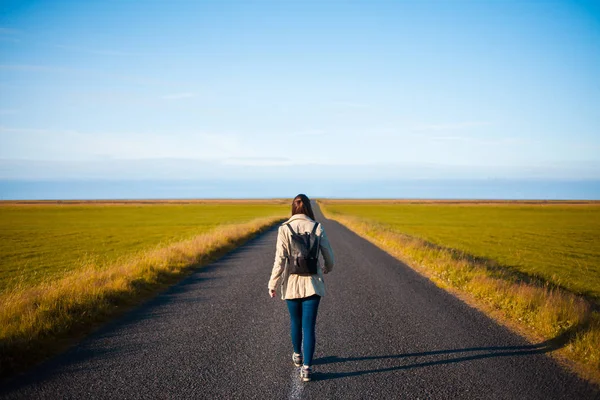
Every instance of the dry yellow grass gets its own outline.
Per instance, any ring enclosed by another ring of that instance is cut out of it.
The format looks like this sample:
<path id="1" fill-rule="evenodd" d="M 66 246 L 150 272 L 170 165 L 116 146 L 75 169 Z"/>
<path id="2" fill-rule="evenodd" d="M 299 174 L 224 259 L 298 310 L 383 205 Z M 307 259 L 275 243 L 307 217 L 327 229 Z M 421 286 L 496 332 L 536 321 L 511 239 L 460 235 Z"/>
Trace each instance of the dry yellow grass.
<path id="1" fill-rule="evenodd" d="M 222 227 L 189 240 L 136 255 L 126 262 L 107 268 L 95 268 L 91 266 L 73 271 L 59 280 L 52 280 L 30 287 L 15 287 L 0 297 L 0 376 L 6 376 L 24 368 L 60 350 L 68 340 L 86 333 L 94 326 L 119 312 L 122 307 L 146 297 L 168 283 L 172 283 L 193 267 L 205 264 L 282 219 L 274 217 L 254 220 L 247 223 Z"/>
<path id="2" fill-rule="evenodd" d="M 566 360 L 570 367 L 589 380 L 600 383 L 600 314 L 588 300 L 583 297 L 549 285 L 545 281 L 532 279 L 523 282 L 522 276 L 511 271 L 498 268 L 461 252 L 435 245 L 420 239 L 392 231 L 384 226 L 358 218 L 340 214 L 330 215 L 322 205 L 322 210 L 328 218 L 336 220 L 366 239 L 398 258 L 428 277 L 439 286 L 460 294 L 468 301 L 504 321 L 508 320 L 511 326 L 533 339 L 548 340 L 557 350 L 560 359 Z"/>

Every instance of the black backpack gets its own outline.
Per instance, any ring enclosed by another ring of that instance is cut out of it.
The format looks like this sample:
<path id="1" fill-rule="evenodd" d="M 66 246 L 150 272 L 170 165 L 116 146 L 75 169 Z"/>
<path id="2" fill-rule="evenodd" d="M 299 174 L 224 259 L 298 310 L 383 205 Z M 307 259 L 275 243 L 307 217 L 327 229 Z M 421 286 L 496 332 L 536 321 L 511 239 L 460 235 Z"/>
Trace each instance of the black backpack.
<path id="1" fill-rule="evenodd" d="M 316 230 L 319 224 L 320 223 L 316 223 L 310 233 L 306 232 L 302 234 L 296 233 L 290 225 L 286 223 L 291 232 L 291 237 L 289 250 L 288 263 L 290 270 L 290 274 L 305 275 L 305 276 L 317 274 L 318 255 L 320 238 L 316 234 Z"/>

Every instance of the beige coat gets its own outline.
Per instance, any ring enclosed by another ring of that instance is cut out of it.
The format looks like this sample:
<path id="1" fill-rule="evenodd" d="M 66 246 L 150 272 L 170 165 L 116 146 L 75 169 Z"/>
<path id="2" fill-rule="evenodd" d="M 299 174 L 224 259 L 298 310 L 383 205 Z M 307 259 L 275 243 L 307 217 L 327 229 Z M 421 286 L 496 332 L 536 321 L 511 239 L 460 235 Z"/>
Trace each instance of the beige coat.
<path id="1" fill-rule="evenodd" d="M 334 263 L 334 255 L 329 242 L 321 223 L 315 232 L 320 238 L 320 254 L 322 254 L 324 261 L 324 266 L 319 262 L 317 275 L 307 276 L 302 276 L 293 274 L 289 274 L 289 269 L 287 263 L 288 251 L 291 233 L 287 227 L 283 225 L 279 227 L 276 249 L 275 259 L 270 279 L 267 287 L 272 290 L 280 289 L 280 292 L 282 300 L 308 297 L 316 294 L 320 296 L 325 296 L 325 288 L 323 275 L 328 273 L 332 270 Z M 309 216 L 302 214 L 296 214 L 283 224 L 289 223 L 292 228 L 298 233 L 311 232 L 315 223 Z"/>

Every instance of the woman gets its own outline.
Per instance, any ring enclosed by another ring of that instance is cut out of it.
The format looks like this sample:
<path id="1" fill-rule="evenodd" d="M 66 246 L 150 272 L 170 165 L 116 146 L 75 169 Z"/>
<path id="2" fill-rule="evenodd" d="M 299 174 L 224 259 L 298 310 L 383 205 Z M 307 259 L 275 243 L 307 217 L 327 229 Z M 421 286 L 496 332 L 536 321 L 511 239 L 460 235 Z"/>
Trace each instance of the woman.
<path id="1" fill-rule="evenodd" d="M 292 217 L 279 227 L 276 250 L 275 260 L 268 286 L 270 296 L 274 299 L 278 285 L 281 292 L 281 299 L 286 300 L 291 320 L 291 334 L 293 349 L 292 360 L 297 367 L 302 366 L 300 376 L 303 381 L 311 381 L 312 363 L 315 345 L 315 327 L 319 302 L 325 293 L 323 274 L 327 274 L 332 270 L 334 263 L 334 255 L 322 225 L 315 220 L 310 201 L 306 195 L 300 194 L 292 201 Z M 298 246 L 298 238 L 317 254 L 313 257 L 299 257 Z M 324 258 L 324 267 L 320 265 L 318 258 L 319 249 Z"/>

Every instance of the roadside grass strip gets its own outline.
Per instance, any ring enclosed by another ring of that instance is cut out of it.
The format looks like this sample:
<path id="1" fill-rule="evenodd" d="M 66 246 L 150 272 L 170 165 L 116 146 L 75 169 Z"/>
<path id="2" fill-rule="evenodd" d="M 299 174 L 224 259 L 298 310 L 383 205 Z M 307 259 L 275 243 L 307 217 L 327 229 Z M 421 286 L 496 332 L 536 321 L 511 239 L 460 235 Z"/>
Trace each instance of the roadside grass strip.
<path id="1" fill-rule="evenodd" d="M 429 278 L 440 287 L 464 296 L 466 300 L 480 308 L 533 340 L 545 339 L 568 365 L 586 379 L 600 383 L 600 315 L 596 299 L 573 293 L 559 286 L 538 277 L 531 276 L 504 266 L 493 260 L 474 256 L 465 251 L 442 246 L 429 241 L 399 232 L 397 228 L 368 219 L 329 210 L 327 203 L 320 201 L 321 209 L 328 218 L 335 220 L 407 264 Z"/>
<path id="2" fill-rule="evenodd" d="M 27 284 L 12 287 L 0 295 L 0 377 L 7 377 L 62 350 L 75 339 L 81 337 L 103 322 L 156 293 L 160 289 L 179 280 L 193 269 L 207 264 L 284 219 L 280 217 L 263 217 L 245 223 L 222 226 L 184 241 L 140 252 L 121 262 L 99 268 L 92 265 L 70 271 L 57 279 L 48 279 L 35 285 Z"/>

